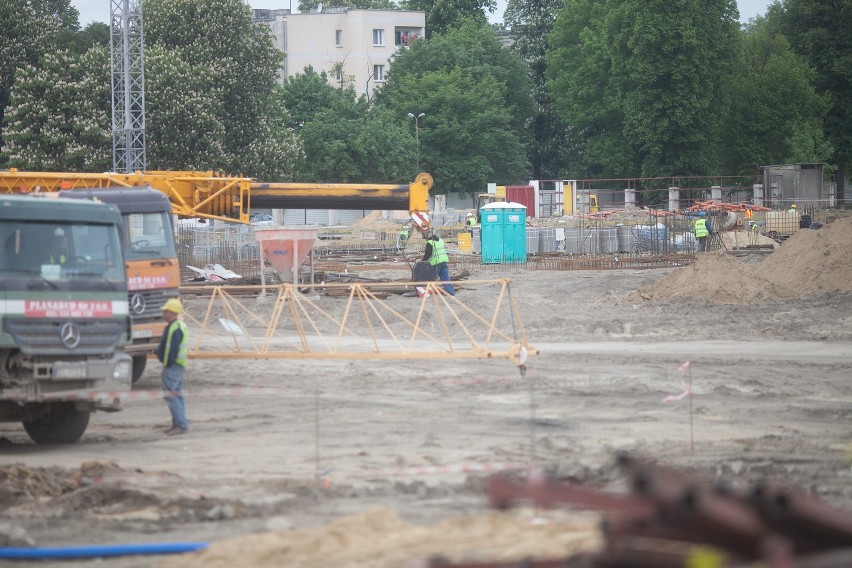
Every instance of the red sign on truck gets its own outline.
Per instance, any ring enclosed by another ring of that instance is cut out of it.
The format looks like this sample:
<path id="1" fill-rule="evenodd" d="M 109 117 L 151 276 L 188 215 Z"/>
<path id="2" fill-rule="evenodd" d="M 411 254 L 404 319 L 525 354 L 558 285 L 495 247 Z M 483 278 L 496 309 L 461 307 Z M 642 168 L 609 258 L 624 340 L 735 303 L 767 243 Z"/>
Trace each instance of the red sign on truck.
<path id="1" fill-rule="evenodd" d="M 25 316 L 30 317 L 73 318 L 84 318 L 111 317 L 113 313 L 112 308 L 112 302 L 106 301 L 75 301 L 53 300 L 26 300 L 25 305 Z"/>

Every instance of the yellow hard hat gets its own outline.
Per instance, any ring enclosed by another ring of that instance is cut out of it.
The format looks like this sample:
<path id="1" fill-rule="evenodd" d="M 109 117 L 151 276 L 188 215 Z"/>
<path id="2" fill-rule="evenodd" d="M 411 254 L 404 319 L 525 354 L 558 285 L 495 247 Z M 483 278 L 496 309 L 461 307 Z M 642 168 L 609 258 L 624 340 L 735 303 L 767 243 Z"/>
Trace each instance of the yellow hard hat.
<path id="1" fill-rule="evenodd" d="M 176 314 L 181 314 L 183 311 L 183 307 L 179 299 L 175 298 L 170 298 L 172 299 L 167 300 L 163 307 L 163 311 L 168 311 L 172 312 Z"/>
<path id="2" fill-rule="evenodd" d="M 797 207 L 797 205 L 796 204 L 792 204 L 791 207 L 791 208 L 796 209 Z"/>

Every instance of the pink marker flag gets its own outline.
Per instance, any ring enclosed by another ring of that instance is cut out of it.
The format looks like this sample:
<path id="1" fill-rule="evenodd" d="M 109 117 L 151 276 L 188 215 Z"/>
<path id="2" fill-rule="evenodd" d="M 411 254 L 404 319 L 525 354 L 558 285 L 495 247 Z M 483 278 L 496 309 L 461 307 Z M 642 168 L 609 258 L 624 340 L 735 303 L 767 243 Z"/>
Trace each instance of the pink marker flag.
<path id="1" fill-rule="evenodd" d="M 670 395 L 665 397 L 661 402 L 672 402 L 681 400 L 692 394 L 692 389 L 683 379 L 684 374 L 689 368 L 692 363 L 688 360 L 679 365 L 677 369 L 680 375 L 680 380 L 684 388 L 683 392 L 677 395 Z"/>

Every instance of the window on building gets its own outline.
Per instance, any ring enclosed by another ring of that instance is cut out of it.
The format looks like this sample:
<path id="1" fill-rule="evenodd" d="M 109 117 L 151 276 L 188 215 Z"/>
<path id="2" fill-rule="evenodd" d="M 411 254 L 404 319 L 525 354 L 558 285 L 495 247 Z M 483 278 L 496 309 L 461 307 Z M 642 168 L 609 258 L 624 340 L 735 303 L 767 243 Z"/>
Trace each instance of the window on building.
<path id="1" fill-rule="evenodd" d="M 341 30 L 336 30 L 335 33 L 335 42 L 337 47 L 342 47 L 343 43 L 343 31 Z"/>
<path id="2" fill-rule="evenodd" d="M 384 29 L 373 29 L 373 46 L 384 46 Z"/>
<path id="3" fill-rule="evenodd" d="M 410 45 L 414 40 L 419 39 L 415 29 L 397 28 L 395 31 L 395 46 Z"/>
<path id="4" fill-rule="evenodd" d="M 380 82 L 386 81 L 385 80 L 384 65 L 374 65 L 374 69 L 373 76 L 375 81 Z"/>

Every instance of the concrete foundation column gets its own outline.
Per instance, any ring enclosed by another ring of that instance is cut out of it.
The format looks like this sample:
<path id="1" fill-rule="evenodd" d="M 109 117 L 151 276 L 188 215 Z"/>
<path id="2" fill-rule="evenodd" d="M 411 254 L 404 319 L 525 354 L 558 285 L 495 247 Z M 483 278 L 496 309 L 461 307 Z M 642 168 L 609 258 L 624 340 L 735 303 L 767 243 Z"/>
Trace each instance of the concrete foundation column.
<path id="1" fill-rule="evenodd" d="M 631 188 L 627 188 L 624 190 L 625 200 L 625 209 L 634 209 L 637 207 L 636 202 L 636 190 Z"/>
<path id="2" fill-rule="evenodd" d="M 756 206 L 764 206 L 764 188 L 763 184 L 753 184 L 753 204 Z"/>
<path id="3" fill-rule="evenodd" d="M 272 212 L 273 224 L 276 226 L 284 226 L 284 217 L 285 209 L 273 209 Z"/>
<path id="4" fill-rule="evenodd" d="M 578 208 L 578 214 L 590 214 L 590 191 L 586 190 L 582 190 L 578 192 L 579 201 Z"/>
<path id="5" fill-rule="evenodd" d="M 722 190 L 721 186 L 711 186 L 711 198 L 714 203 L 720 204 L 722 200 Z"/>
<path id="6" fill-rule="evenodd" d="M 679 188 L 677 187 L 668 187 L 669 197 L 668 211 L 676 211 L 680 209 Z"/>
<path id="7" fill-rule="evenodd" d="M 434 213 L 443 213 L 447 211 L 446 202 L 446 195 L 434 195 Z"/>

